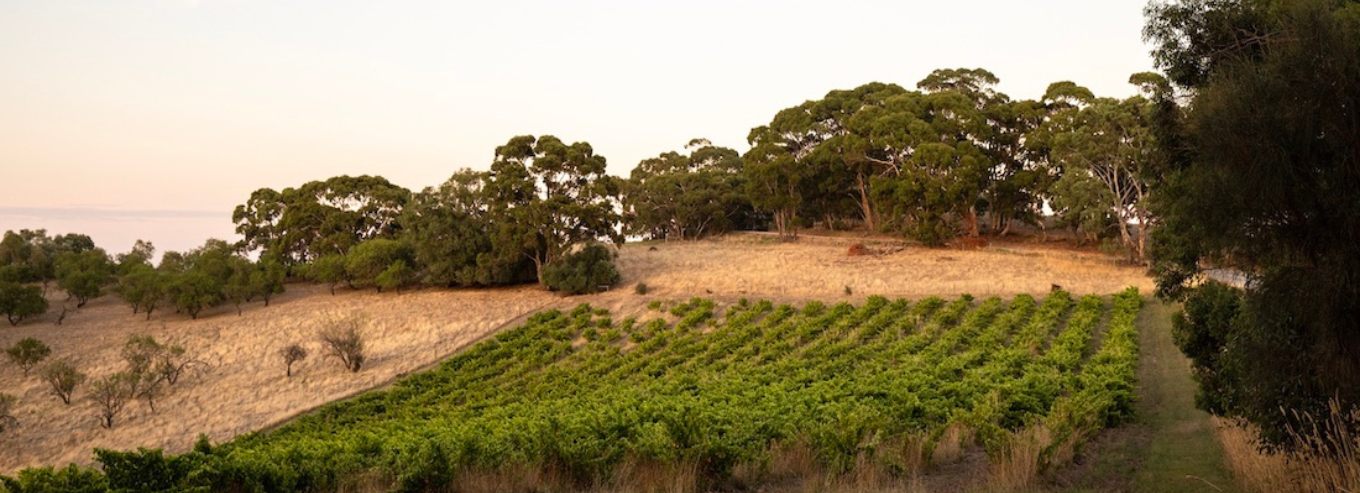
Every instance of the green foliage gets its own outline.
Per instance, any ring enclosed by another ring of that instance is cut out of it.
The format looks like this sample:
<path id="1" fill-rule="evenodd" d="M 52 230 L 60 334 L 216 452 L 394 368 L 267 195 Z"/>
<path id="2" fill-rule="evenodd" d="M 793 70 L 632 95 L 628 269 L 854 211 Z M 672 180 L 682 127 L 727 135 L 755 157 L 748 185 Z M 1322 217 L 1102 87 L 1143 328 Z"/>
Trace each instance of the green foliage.
<path id="1" fill-rule="evenodd" d="M 212 471 L 208 456 L 198 450 L 177 456 L 166 457 L 161 450 L 140 448 L 135 452 L 120 452 L 95 448 L 96 459 L 101 465 L 111 493 L 167 493 L 192 492 L 207 493 L 213 491 L 210 475 Z"/>
<path id="2" fill-rule="evenodd" d="M 194 319 L 205 309 L 221 304 L 226 299 L 223 280 L 202 269 L 194 269 L 177 275 L 167 288 L 172 299 L 178 309 L 188 314 Z"/>
<path id="3" fill-rule="evenodd" d="M 489 173 L 464 169 L 457 172 L 443 184 L 415 195 L 403 211 L 401 240 L 413 246 L 415 262 L 411 267 L 418 271 L 422 282 L 439 285 L 497 285 L 534 281 L 535 274 L 532 262 L 515 251 L 498 253 L 493 248 L 490 232 L 490 204 L 486 188 L 491 179 Z"/>
<path id="4" fill-rule="evenodd" d="M 375 239 L 361 243 L 353 248 L 345 257 L 345 273 L 352 282 L 373 285 L 381 292 L 384 287 L 398 287 L 409 278 L 411 273 L 410 264 L 414 262 L 412 248 L 399 240 Z"/>
<path id="5" fill-rule="evenodd" d="M 695 139 L 687 146 L 692 150 L 688 156 L 670 152 L 644 160 L 634 168 L 624 189 L 623 205 L 625 211 L 627 232 L 652 239 L 696 239 L 734 229 L 750 229 L 757 225 L 754 210 L 746 196 L 742 161 L 737 152 L 731 149 L 713 146 L 705 139 Z"/>
<path id="6" fill-rule="evenodd" d="M 284 293 L 287 274 L 287 269 L 283 262 L 274 256 L 263 256 L 250 274 L 249 284 L 252 295 L 260 297 L 268 307 L 274 295 Z"/>
<path id="7" fill-rule="evenodd" d="M 42 295 L 41 289 L 35 286 L 26 286 L 11 282 L 0 281 L 0 313 L 4 313 L 11 325 L 16 325 L 28 317 L 40 315 L 46 312 L 48 308 L 48 302 Z"/>
<path id="8" fill-rule="evenodd" d="M 594 241 L 608 240 L 620 245 L 624 239 L 617 229 L 620 219 L 614 205 L 620 192 L 620 180 L 607 174 L 604 157 L 595 155 L 589 143 L 579 142 L 568 145 L 555 137 L 546 135 L 538 138 L 526 135 L 515 137 L 496 149 L 496 154 L 485 189 L 493 253 L 479 257 L 479 265 L 485 259 L 529 258 L 534 263 L 540 285 L 545 283 L 545 268 L 567 254 L 573 246 Z"/>
<path id="9" fill-rule="evenodd" d="M 40 377 L 51 388 L 51 392 L 65 404 L 69 405 L 75 388 L 86 380 L 88 376 L 78 371 L 68 360 L 62 360 L 48 365 L 41 370 Z"/>
<path id="10" fill-rule="evenodd" d="M 34 230 L 7 231 L 0 241 L 0 281 L 20 283 L 39 282 L 46 288 L 49 282 L 56 278 L 56 258 L 64 252 L 77 253 L 94 249 L 93 241 L 86 235 L 74 234 L 60 235 L 49 237 L 44 229 Z"/>
<path id="11" fill-rule="evenodd" d="M 335 294 L 335 287 L 338 283 L 348 280 L 348 275 L 345 268 L 346 260 L 344 256 L 337 254 L 328 254 L 314 260 L 307 270 L 307 276 L 314 281 L 329 284 L 332 296 Z"/>
<path id="12" fill-rule="evenodd" d="M 394 290 L 399 292 L 401 287 L 411 282 L 414 276 L 414 272 L 408 265 L 406 260 L 399 259 L 390 265 L 375 277 L 374 283 L 380 291 L 384 288 Z"/>
<path id="13" fill-rule="evenodd" d="M 738 464 L 759 464 L 773 444 L 792 440 L 808 444 L 824 467 L 841 472 L 865 455 L 891 460 L 902 451 L 887 444 L 911 437 L 938 437 L 955 422 L 976 430 L 984 446 L 996 450 L 1016 429 L 1042 423 L 1059 434 L 1052 446 L 1085 441 L 1101 428 L 1130 419 L 1136 381 L 1137 337 L 1133 322 L 1142 301 L 1135 290 L 1114 296 L 1110 307 L 1100 297 L 1085 297 L 1077 304 L 1064 292 L 1055 292 L 1040 303 L 1025 295 L 1012 300 L 960 298 L 947 303 L 934 297 L 914 304 L 871 296 L 862 307 L 845 304 L 808 309 L 749 302 L 732 306 L 711 331 L 699 330 L 715 317 L 715 303 L 700 298 L 677 304 L 677 323 L 656 320 L 638 328 L 632 320 L 615 329 L 607 313 L 583 305 L 569 312 L 551 311 L 533 315 L 527 323 L 457 355 L 433 371 L 412 375 L 388 389 L 331 404 L 267 434 L 250 434 L 215 449 L 204 443 L 188 454 L 168 458 L 156 451 L 99 454 L 111 487 L 157 491 L 198 488 L 268 491 L 329 490 L 339 487 L 340 478 L 367 471 L 396 478 L 403 491 L 446 486 L 456 471 L 494 470 L 508 465 L 553 468 L 580 485 L 602 484 L 627 457 L 667 464 L 701 464 L 700 478 L 710 485 L 724 480 Z M 1094 334 L 1103 319 L 1109 322 L 1099 347 L 1093 347 Z M 623 351 L 621 332 L 634 333 L 636 346 Z M 580 338 L 595 339 L 582 347 L 574 344 Z"/>
<path id="14" fill-rule="evenodd" d="M 546 268 L 544 274 L 544 282 L 549 288 L 573 295 L 599 292 L 608 288 L 619 282 L 620 275 L 614 264 L 614 253 L 606 246 L 599 244 L 590 244 L 578 251 L 567 255 Z"/>
<path id="15" fill-rule="evenodd" d="M 57 285 L 77 300 L 77 307 L 83 307 L 88 301 L 101 295 L 103 287 L 112 282 L 115 269 L 114 265 L 106 253 L 101 249 L 94 248 L 88 250 L 63 252 L 57 256 L 55 263 Z"/>
<path id="16" fill-rule="evenodd" d="M 1360 96 L 1360 10 L 1351 2 L 1313 0 L 1290 2 L 1266 0 L 1238 2 L 1187 1 L 1150 8 L 1147 31 L 1158 48 L 1157 61 L 1178 85 L 1194 94 L 1193 106 L 1162 108 L 1157 138 L 1182 145 L 1162 149 L 1169 161 L 1152 210 L 1162 224 L 1153 237 L 1158 291 L 1174 298 L 1189 296 L 1181 328 L 1188 355 L 1195 359 L 1202 390 L 1199 403 L 1220 415 L 1247 420 L 1261 429 L 1264 446 L 1290 448 L 1301 445 L 1291 440 L 1289 430 L 1310 429 L 1306 416 L 1330 416 L 1328 401 L 1335 400 L 1343 417 L 1360 408 L 1360 359 L 1360 331 L 1356 331 L 1360 302 L 1360 245 L 1352 233 L 1360 229 L 1360 187 L 1356 187 L 1360 131 L 1356 112 Z M 1238 270 L 1249 278 L 1238 301 L 1215 286 L 1189 295 L 1202 266 Z M 1347 423 L 1354 433 L 1360 423 Z"/>
<path id="17" fill-rule="evenodd" d="M 304 263 L 331 254 L 343 255 L 353 246 L 375 238 L 395 238 L 401 227 L 399 220 L 403 206 L 410 200 L 410 192 L 389 182 L 380 176 L 340 176 L 321 181 L 311 181 L 297 188 L 287 188 L 280 192 L 268 188 L 256 190 L 246 203 L 236 207 L 233 214 L 237 232 L 243 236 L 245 249 L 275 256 L 285 262 Z"/>
<path id="18" fill-rule="evenodd" d="M 11 361 L 17 365 L 22 369 L 25 376 L 27 376 L 30 370 L 43 360 L 50 356 L 52 351 L 46 344 L 32 337 L 28 337 L 19 341 L 13 346 L 6 349 L 6 353 Z"/>
<path id="19" fill-rule="evenodd" d="M 98 469 L 81 467 L 72 464 L 60 470 L 49 467 L 23 469 L 15 478 L 0 476 L 0 482 L 8 493 L 106 493 L 110 491 L 107 479 Z"/>
<path id="20" fill-rule="evenodd" d="M 120 275 L 116 289 L 120 297 L 133 308 L 133 313 L 144 312 L 149 320 L 154 310 L 165 301 L 169 287 L 169 277 L 161 271 L 147 264 L 135 264 L 126 268 L 124 273 Z"/>

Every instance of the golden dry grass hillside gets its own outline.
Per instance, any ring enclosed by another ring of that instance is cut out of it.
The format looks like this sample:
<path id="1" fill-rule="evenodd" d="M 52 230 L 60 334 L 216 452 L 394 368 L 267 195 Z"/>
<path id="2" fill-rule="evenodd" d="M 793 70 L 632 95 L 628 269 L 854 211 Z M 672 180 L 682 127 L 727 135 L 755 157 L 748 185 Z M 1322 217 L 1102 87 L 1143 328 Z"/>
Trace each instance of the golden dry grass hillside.
<path id="1" fill-rule="evenodd" d="M 389 382 L 435 362 L 539 309 L 588 303 L 609 308 L 619 317 L 641 312 L 650 300 L 687 298 L 858 301 L 870 295 L 913 298 L 964 293 L 983 295 L 1042 294 L 1056 284 L 1074 293 L 1110 293 L 1132 285 L 1147 293 L 1152 284 L 1141 269 L 1120 266 L 1103 256 L 1015 245 L 977 250 L 926 249 L 881 242 L 869 244 L 870 255 L 850 256 L 846 252 L 855 239 L 806 237 L 795 243 L 781 243 L 763 235 L 733 235 L 701 242 L 630 244 L 620 251 L 621 284 L 610 293 L 567 298 L 532 287 L 486 290 L 424 289 L 397 294 L 342 289 L 333 297 L 324 286 L 293 284 L 268 307 L 253 302 L 238 316 L 233 306 L 220 307 L 193 320 L 166 310 L 147 320 L 109 294 L 55 323 L 56 313 L 13 327 L 0 327 L 0 346 L 8 347 L 24 337 L 37 337 L 53 349 L 52 361 L 65 358 L 94 378 L 121 370 L 120 347 L 133 334 L 150 334 L 160 341 L 180 344 L 212 370 L 186 377 L 157 402 L 154 413 L 141 401 L 130 403 L 111 430 L 99 427 L 96 406 L 80 387 L 71 406 L 64 405 L 34 376 L 24 377 L 18 366 L 0 363 L 0 390 L 20 397 L 15 414 L 21 425 L 0 435 L 0 474 L 12 474 L 23 467 L 92 462 L 92 448 L 131 449 L 144 446 L 184 452 L 203 433 L 215 442 L 280 423 L 301 412 Z M 317 337 L 318 322 L 331 316 L 352 314 L 365 317 L 369 360 L 357 375 L 323 356 Z M 278 349 L 297 341 L 313 353 L 287 379 Z M 637 282 L 652 288 L 646 296 L 634 293 Z"/>

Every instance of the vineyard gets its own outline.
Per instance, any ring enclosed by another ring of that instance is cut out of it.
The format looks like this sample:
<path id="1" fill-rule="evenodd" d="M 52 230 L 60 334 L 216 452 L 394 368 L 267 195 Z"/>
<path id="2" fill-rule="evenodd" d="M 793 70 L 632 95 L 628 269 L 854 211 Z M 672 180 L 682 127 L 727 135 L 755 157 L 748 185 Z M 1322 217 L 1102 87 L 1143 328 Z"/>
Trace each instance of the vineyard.
<path id="1" fill-rule="evenodd" d="M 1128 419 L 1133 411 L 1138 346 L 1134 320 L 1143 302 L 1134 289 L 1109 297 L 1087 296 L 1076 299 L 1061 290 L 1044 297 L 928 299 L 912 302 L 871 297 L 863 305 L 808 303 L 801 307 L 743 300 L 721 309 L 712 301 L 697 299 L 682 303 L 653 303 L 647 319 L 612 320 L 608 312 L 582 305 L 569 312 L 539 312 L 523 325 L 475 346 L 433 370 L 408 377 L 391 388 L 326 406 L 275 430 L 247 435 L 215 448 L 203 444 L 193 452 L 163 461 L 158 453 L 100 453 L 111 483 L 122 473 L 145 481 L 145 471 L 154 468 L 169 485 L 264 491 L 332 490 L 366 477 L 378 477 L 404 491 L 469 490 L 475 478 L 497 482 L 538 481 L 523 488 L 571 489 L 614 484 L 647 471 L 687 482 L 688 489 L 777 480 L 784 457 L 796 450 L 832 477 L 873 470 L 892 478 L 913 477 L 950 458 L 949 449 L 984 453 L 992 465 L 1018 462 L 1035 472 L 1065 461 L 1095 432 Z"/>

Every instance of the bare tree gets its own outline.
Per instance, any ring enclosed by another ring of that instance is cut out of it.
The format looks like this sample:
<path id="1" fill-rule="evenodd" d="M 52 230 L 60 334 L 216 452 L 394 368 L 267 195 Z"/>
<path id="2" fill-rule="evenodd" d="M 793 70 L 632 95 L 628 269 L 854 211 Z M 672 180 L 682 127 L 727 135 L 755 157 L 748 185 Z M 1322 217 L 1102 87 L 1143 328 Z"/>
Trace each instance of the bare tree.
<path id="1" fill-rule="evenodd" d="M 90 395 L 92 399 L 97 404 L 101 426 L 105 428 L 112 428 L 116 417 L 122 412 L 127 402 L 136 394 L 132 376 L 125 372 L 119 372 L 95 381 L 90 385 Z"/>
<path id="2" fill-rule="evenodd" d="M 327 354 L 340 360 L 346 369 L 356 373 L 360 370 L 365 359 L 363 337 L 360 328 L 366 323 L 362 317 L 352 314 L 347 316 L 333 316 L 323 322 L 319 335 L 323 347 Z"/>
<path id="3" fill-rule="evenodd" d="M 308 356 L 308 351 L 300 344 L 295 343 L 287 346 L 280 350 L 279 354 L 286 366 L 286 375 L 291 378 L 291 368 L 294 364 L 303 360 Z"/>
<path id="4" fill-rule="evenodd" d="M 40 376 L 50 386 L 53 394 L 58 397 L 68 406 L 71 402 L 71 398 L 74 388 L 86 380 L 86 375 L 80 372 L 67 360 L 61 360 L 43 367 Z"/>

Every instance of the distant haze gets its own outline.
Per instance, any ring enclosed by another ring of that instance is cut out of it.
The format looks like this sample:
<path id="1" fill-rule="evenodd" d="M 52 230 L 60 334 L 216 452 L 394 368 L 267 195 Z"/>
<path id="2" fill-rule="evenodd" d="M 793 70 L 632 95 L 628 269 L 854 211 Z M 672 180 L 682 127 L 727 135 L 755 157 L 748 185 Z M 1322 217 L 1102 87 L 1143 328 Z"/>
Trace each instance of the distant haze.
<path id="1" fill-rule="evenodd" d="M 193 248 L 210 236 L 233 239 L 230 211 L 258 187 L 282 188 L 341 174 L 378 174 L 413 190 L 438 184 L 460 167 L 486 169 L 497 147 L 516 134 L 553 134 L 567 141 L 589 141 L 615 174 L 626 175 L 639 160 L 681 147 L 696 136 L 743 151 L 749 129 L 767 123 L 777 111 L 840 89 L 878 80 L 910 87 L 935 68 L 984 67 L 1001 78 L 999 89 L 1015 98 L 1037 98 L 1051 81 L 1072 80 L 1103 96 L 1130 96 L 1129 74 L 1152 69 L 1140 32 L 1144 0 L 938 1 L 675 1 L 350 2 L 234 0 L 0 1 L 0 207 L 0 230 L 25 228 L 89 234 L 110 252 L 126 251 L 137 238 L 152 240 L 160 250 Z"/>

